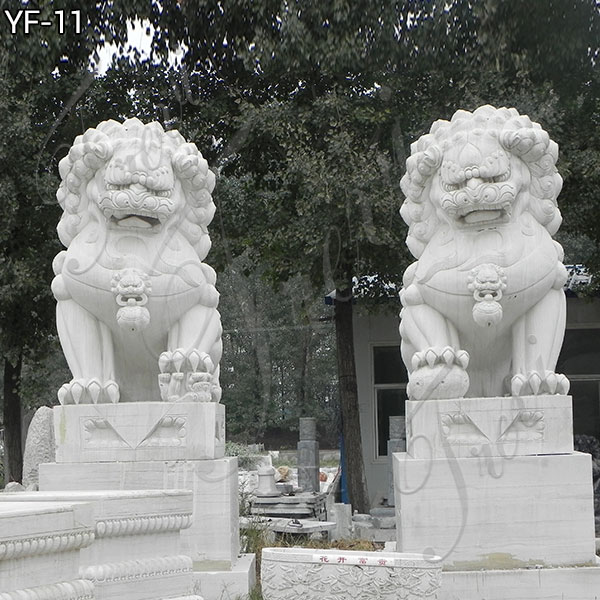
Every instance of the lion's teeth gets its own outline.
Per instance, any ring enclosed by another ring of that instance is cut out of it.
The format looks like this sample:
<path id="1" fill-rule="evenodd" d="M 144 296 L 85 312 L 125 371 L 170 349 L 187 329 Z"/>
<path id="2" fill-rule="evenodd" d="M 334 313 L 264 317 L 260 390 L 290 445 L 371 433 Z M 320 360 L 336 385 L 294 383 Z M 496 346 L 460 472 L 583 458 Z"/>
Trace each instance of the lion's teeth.
<path id="1" fill-rule="evenodd" d="M 464 218 L 465 222 L 471 224 L 489 221 L 495 220 L 501 216 L 502 212 L 501 210 L 491 210 L 488 209 L 484 210 L 479 210 L 468 213 Z"/>
<path id="2" fill-rule="evenodd" d="M 152 228 L 152 225 L 147 221 L 143 219 L 136 216 L 130 216 L 132 217 L 125 218 L 118 221 L 118 226 L 124 227 L 147 228 Z"/>

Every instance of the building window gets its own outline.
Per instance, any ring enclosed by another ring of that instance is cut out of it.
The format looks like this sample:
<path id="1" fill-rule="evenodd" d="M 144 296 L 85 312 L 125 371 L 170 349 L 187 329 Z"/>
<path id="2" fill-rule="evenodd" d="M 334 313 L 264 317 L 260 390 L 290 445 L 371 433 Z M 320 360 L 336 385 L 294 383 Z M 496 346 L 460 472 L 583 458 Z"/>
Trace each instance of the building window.
<path id="1" fill-rule="evenodd" d="M 379 345 L 372 348 L 373 368 L 373 378 L 376 418 L 376 457 L 382 457 L 387 456 L 387 444 L 389 437 L 389 417 L 394 416 L 405 416 L 406 385 L 408 381 L 408 375 L 401 358 L 400 345 Z"/>
<path id="2" fill-rule="evenodd" d="M 590 435 L 600 439 L 600 329 L 566 329 L 564 341 L 557 365 L 557 372 L 566 374 L 571 383 L 569 394 L 573 397 L 573 425 L 574 433 Z"/>

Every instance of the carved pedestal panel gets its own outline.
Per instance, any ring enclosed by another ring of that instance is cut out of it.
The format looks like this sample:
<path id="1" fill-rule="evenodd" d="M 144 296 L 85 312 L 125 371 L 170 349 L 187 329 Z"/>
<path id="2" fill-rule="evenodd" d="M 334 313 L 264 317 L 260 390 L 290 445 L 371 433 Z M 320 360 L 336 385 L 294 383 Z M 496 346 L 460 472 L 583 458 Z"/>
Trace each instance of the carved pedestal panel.
<path id="1" fill-rule="evenodd" d="M 56 443 L 56 460 L 60 463 L 153 460 L 213 459 L 224 457 L 225 437 L 225 406 L 215 403 L 181 403 L 146 402 L 142 403 L 102 404 L 85 404 L 54 407 L 54 424 Z"/>
<path id="2" fill-rule="evenodd" d="M 558 395 L 540 395 L 516 397 L 467 398 L 446 400 L 406 401 L 408 453 L 412 457 L 424 459 L 430 458 L 503 456 L 508 459 L 514 456 L 541 454 L 573 453 L 572 419 L 572 400 L 570 396 Z"/>
<path id="3" fill-rule="evenodd" d="M 47 502 L 39 503 L 5 502 L 0 504 L 0 600 L 95 600 L 94 583 L 79 576 L 80 552 L 94 541 L 94 524 L 92 507 L 88 504 L 73 506 L 67 504 Z M 1 494 L 2 499 L 9 499 L 19 494 Z"/>

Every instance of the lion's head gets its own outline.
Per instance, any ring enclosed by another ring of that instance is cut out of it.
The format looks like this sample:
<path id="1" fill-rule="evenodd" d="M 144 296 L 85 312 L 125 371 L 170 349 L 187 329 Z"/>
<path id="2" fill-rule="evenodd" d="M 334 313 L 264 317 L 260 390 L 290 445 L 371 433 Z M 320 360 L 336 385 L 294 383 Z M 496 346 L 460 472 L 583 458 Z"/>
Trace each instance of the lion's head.
<path id="1" fill-rule="evenodd" d="M 556 204 L 556 200 L 562 186 L 562 179 L 556 169 L 558 147 L 541 127 L 513 109 L 483 106 L 472 112 L 458 110 L 450 121 L 438 120 L 432 126 L 430 132 L 411 145 L 411 155 L 407 161 L 407 171 L 400 183 L 406 199 L 401 209 L 401 215 L 409 226 L 407 245 L 415 257 L 419 257 L 440 224 L 446 221 L 453 229 L 491 226 L 519 218 L 527 211 L 553 235 L 561 224 L 561 216 Z"/>
<path id="2" fill-rule="evenodd" d="M 207 227 L 214 215 L 215 207 L 211 195 L 215 182 L 215 177 L 195 145 L 187 142 L 177 131 L 165 131 L 157 122 L 146 125 L 134 118 L 121 123 L 109 120 L 77 137 L 67 156 L 60 161 L 59 168 L 62 181 L 56 197 L 64 211 L 58 229 L 60 240 L 66 247 L 92 219 L 104 219 L 107 228 L 136 230 L 140 233 L 155 233 L 174 222 L 203 260 L 211 247 Z"/>

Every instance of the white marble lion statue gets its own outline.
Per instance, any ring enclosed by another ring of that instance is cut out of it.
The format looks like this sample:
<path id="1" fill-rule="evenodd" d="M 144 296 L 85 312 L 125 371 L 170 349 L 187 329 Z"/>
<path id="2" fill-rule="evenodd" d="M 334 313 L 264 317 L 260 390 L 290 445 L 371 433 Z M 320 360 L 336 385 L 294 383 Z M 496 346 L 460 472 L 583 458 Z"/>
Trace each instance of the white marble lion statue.
<path id="1" fill-rule="evenodd" d="M 176 131 L 164 131 L 159 123 L 144 124 L 135 118 L 121 123 L 109 120 L 77 137 L 67 156 L 58 165 L 62 181 L 56 196 L 64 212 L 57 229 L 61 242 L 68 248 L 55 257 L 52 289 L 57 301 L 57 324 L 59 336 L 73 379 L 61 387 L 58 393 L 61 404 L 145 401 L 220 401 L 219 366 L 222 349 L 215 270 L 202 262 L 211 247 L 207 227 L 216 211 L 211 195 L 216 180 L 199 151 Z"/>
<path id="2" fill-rule="evenodd" d="M 566 278 L 562 248 L 552 237 L 562 221 L 556 202 L 563 182 L 555 167 L 559 148 L 541 127 L 513 109 L 482 106 L 473 112 L 457 111 L 450 121 L 436 121 L 429 132 L 413 144 L 401 186 L 406 198 L 400 213 L 409 226 L 407 245 L 417 259 L 404 273 L 400 332 L 402 357 L 409 371 L 408 395 L 412 400 L 447 398 L 568 393 L 569 383 L 565 376 L 554 372 L 564 334 L 566 306 L 563 288 Z"/>

